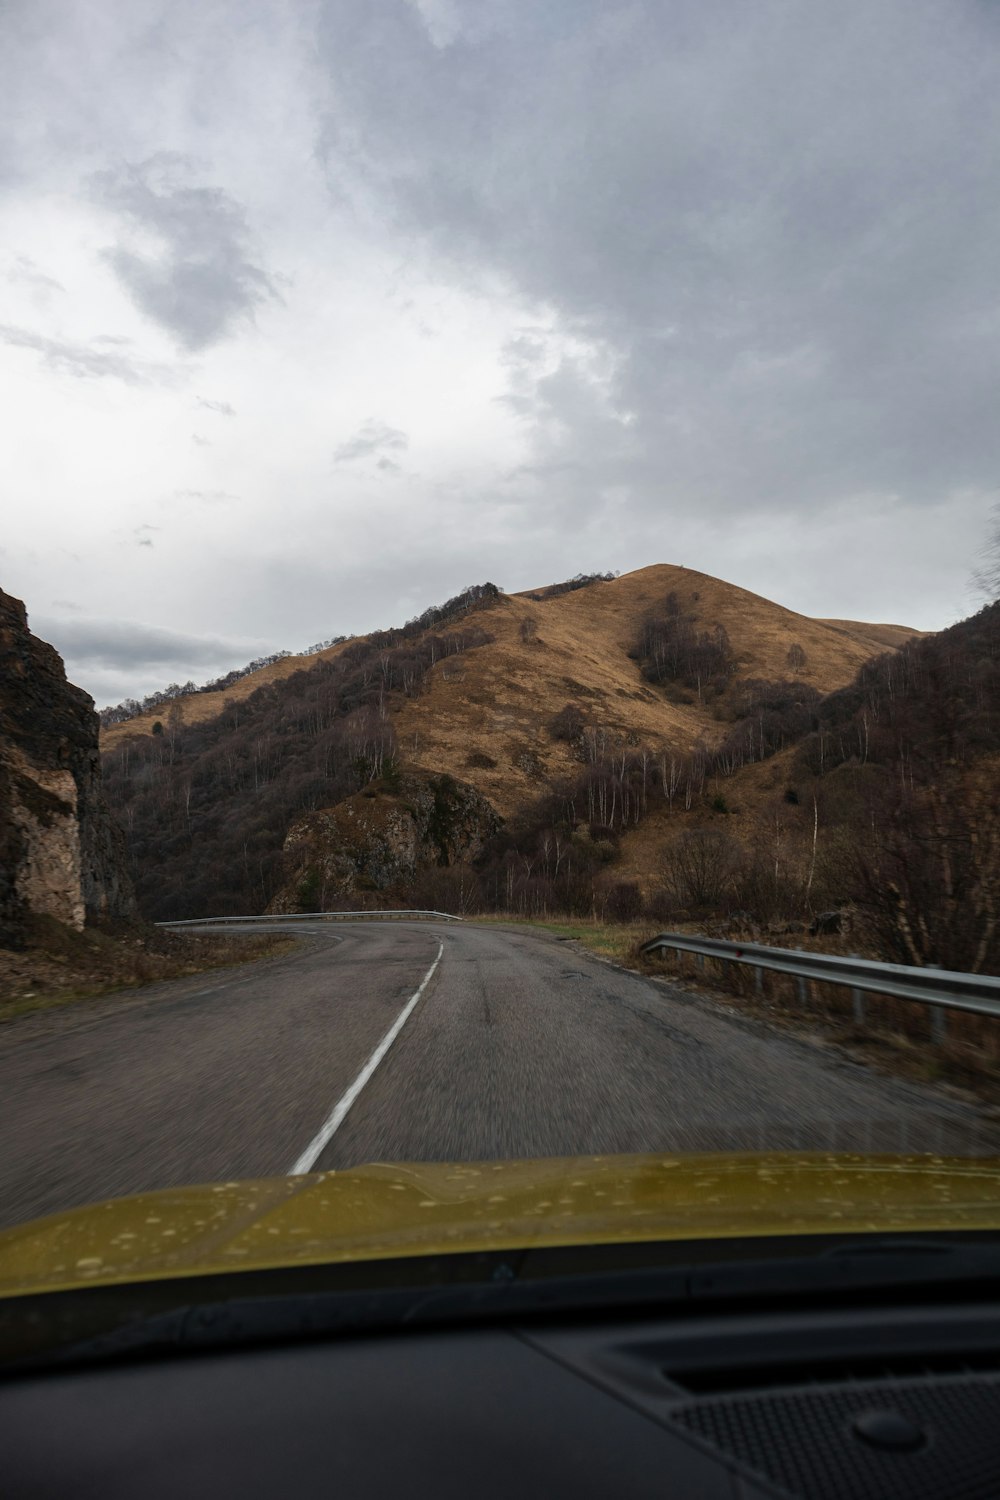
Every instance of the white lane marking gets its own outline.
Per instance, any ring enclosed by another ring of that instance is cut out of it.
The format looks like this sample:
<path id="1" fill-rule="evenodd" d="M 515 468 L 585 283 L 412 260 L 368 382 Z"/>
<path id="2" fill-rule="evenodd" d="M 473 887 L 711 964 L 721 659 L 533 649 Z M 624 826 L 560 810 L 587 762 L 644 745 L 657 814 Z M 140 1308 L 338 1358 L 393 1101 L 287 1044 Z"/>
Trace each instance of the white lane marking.
<path id="1" fill-rule="evenodd" d="M 438 953 L 416 992 L 412 996 L 351 1085 L 336 1105 L 318 1133 L 289 1170 L 289 1175 L 300 1175 L 310 1172 L 321 1153 L 330 1141 L 413 1011 L 435 971 L 443 954 L 443 943 L 439 940 Z"/>

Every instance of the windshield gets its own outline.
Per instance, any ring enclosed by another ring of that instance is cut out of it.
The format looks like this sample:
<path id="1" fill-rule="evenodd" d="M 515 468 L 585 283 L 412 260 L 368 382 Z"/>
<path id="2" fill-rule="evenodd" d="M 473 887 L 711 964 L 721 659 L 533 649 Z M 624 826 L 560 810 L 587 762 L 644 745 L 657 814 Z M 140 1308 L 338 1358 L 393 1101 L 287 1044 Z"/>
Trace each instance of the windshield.
<path id="1" fill-rule="evenodd" d="M 62 1215 L 40 1238 L 0 1238 L 0 1288 L 208 1264 L 367 1257 L 543 1245 L 729 1237 L 995 1227 L 1000 1135 L 1000 529 L 996 514 L 996 240 L 1000 16 L 988 6 L 849 5 L 794 18 L 784 6 L 434 0 L 379 3 L 51 5 L 3 8 L 0 363 L 6 390 L 0 673 L 0 1231 Z"/>

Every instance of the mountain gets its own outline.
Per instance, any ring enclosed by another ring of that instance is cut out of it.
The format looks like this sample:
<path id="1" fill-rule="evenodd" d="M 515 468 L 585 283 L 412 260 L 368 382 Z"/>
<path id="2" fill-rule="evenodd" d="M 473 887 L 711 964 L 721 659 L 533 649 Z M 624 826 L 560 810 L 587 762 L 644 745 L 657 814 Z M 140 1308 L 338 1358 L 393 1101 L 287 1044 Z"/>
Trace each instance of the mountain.
<path id="1" fill-rule="evenodd" d="M 90 696 L 66 681 L 62 660 L 53 648 L 30 633 L 24 604 L 0 590 L 0 946 L 19 947 L 26 939 L 34 918 L 51 918 L 79 932 L 86 922 L 111 917 L 131 918 L 136 910 L 121 830 L 109 810 L 102 793 L 97 718 Z"/>
<path id="2" fill-rule="evenodd" d="M 523 621 L 537 619 L 543 642 L 549 646 L 547 690 L 536 696 L 565 702 L 578 684 L 587 693 L 614 698 L 607 681 L 621 671 L 636 675 L 624 657 L 632 645 L 636 622 L 652 604 L 673 590 L 705 621 L 724 625 L 744 653 L 745 675 L 787 676 L 786 653 L 797 641 L 806 649 L 807 662 L 801 676 L 824 692 L 849 680 L 860 663 L 885 649 L 894 649 L 920 632 L 898 625 L 874 625 L 842 620 L 818 620 L 796 614 L 749 592 L 687 568 L 657 564 L 614 579 L 600 579 L 581 588 L 558 585 L 503 597 L 507 608 L 490 677 L 519 679 L 526 666 L 531 677 L 538 666 L 539 652 L 521 650 Z M 228 702 L 243 702 L 262 687 L 274 685 L 341 655 L 347 648 L 368 637 L 356 637 L 308 656 L 287 655 L 219 690 L 178 695 L 171 703 L 102 729 L 101 746 L 106 752 L 134 734 L 147 734 L 172 711 L 187 725 L 209 721 L 221 714 Z M 638 716 L 650 731 L 698 735 L 706 729 L 703 714 L 665 713 L 653 694 L 654 715 Z M 566 681 L 557 661 L 578 656 L 581 670 Z M 437 687 L 458 680 L 445 671 L 434 678 Z M 441 703 L 462 694 L 439 693 Z"/>
<path id="3" fill-rule="evenodd" d="M 578 769 L 578 750 L 570 739 L 554 738 L 550 727 L 558 714 L 571 706 L 615 743 L 690 750 L 700 742 L 711 745 L 722 739 L 729 725 L 721 714 L 746 680 L 795 678 L 822 695 L 851 681 L 860 665 L 885 648 L 881 633 L 893 633 L 895 646 L 916 633 L 900 626 L 871 626 L 813 620 L 735 586 L 683 567 L 656 565 L 581 588 L 547 595 L 545 589 L 504 598 L 503 608 L 490 610 L 491 645 L 431 674 L 423 693 L 402 705 L 392 717 L 401 752 L 411 764 L 450 772 L 473 783 L 507 818 L 538 792 L 539 788 Z M 634 654 L 645 618 L 672 595 L 697 632 L 725 631 L 732 651 L 724 694 L 691 684 L 652 685 Z"/>
<path id="4" fill-rule="evenodd" d="M 107 786 L 127 830 L 140 897 L 147 914 L 165 917 L 294 907 L 301 893 L 336 888 L 339 901 L 519 904 L 518 910 L 594 909 L 629 866 L 629 849 L 664 805 L 696 822 L 724 762 L 727 774 L 803 734 L 820 699 L 850 683 L 890 633 L 906 639 L 906 628 L 811 620 L 705 574 L 661 564 L 618 578 L 578 579 L 512 596 L 483 584 L 402 627 L 343 643 L 304 664 L 283 659 L 239 682 L 213 716 L 206 713 L 207 694 L 176 698 L 165 720 L 148 727 L 139 719 L 105 733 Z M 460 851 L 435 838 L 411 793 L 399 792 L 401 776 L 432 786 L 431 804 L 477 809 L 474 828 Z M 362 792 L 369 803 L 376 844 L 352 853 L 342 847 L 347 811 Z M 404 828 L 424 852 L 417 861 L 386 862 L 377 827 Z M 636 875 L 642 900 L 658 882 L 655 850 Z M 360 875 L 353 887 L 337 875 L 351 865 Z"/>

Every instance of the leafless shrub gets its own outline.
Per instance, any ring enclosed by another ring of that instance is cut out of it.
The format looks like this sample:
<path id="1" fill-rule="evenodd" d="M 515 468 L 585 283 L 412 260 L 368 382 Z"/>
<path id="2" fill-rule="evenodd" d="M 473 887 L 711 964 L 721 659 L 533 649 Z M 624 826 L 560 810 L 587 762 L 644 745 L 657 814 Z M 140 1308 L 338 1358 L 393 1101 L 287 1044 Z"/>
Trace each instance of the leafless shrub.
<path id="1" fill-rule="evenodd" d="M 734 894 L 736 881 L 740 870 L 740 847 L 731 836 L 721 830 L 695 829 L 682 833 L 670 848 L 665 871 L 667 889 L 684 907 L 698 909 L 722 907 Z"/>
<path id="2" fill-rule="evenodd" d="M 756 923 L 769 924 L 801 917 L 804 903 L 803 882 L 785 863 L 777 862 L 768 851 L 759 850 L 743 858 L 733 873 L 731 886 L 735 908 L 743 911 Z"/>
<path id="3" fill-rule="evenodd" d="M 579 739 L 583 733 L 586 721 L 583 712 L 577 704 L 568 703 L 550 720 L 549 731 L 554 739 L 572 743 Z"/>
<path id="4" fill-rule="evenodd" d="M 640 887 L 634 882 L 617 882 L 608 890 L 605 909 L 607 917 L 613 921 L 627 923 L 638 921 L 643 911 L 643 899 Z"/>

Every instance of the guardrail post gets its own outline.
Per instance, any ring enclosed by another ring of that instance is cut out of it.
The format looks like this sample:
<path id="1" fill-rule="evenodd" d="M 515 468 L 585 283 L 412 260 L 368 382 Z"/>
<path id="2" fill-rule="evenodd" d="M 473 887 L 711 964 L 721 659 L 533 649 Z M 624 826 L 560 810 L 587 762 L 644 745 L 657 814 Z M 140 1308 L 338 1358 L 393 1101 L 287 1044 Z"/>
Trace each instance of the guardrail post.
<path id="1" fill-rule="evenodd" d="M 861 1026 L 865 1024 L 865 1010 L 863 992 L 857 988 L 852 988 L 851 993 L 852 997 L 853 1015 L 854 1024 Z"/>
<path id="2" fill-rule="evenodd" d="M 942 1006 L 931 1004 L 930 1009 L 930 1022 L 931 1040 L 934 1045 L 943 1045 L 947 1039 L 947 1014 Z M 940 969 L 939 965 L 927 965 L 927 969 Z"/>
<path id="3" fill-rule="evenodd" d="M 758 966 L 754 970 L 755 991 L 756 995 L 761 996 L 763 992 L 763 972 L 762 968 Z"/>
<path id="4" fill-rule="evenodd" d="M 802 977 L 796 979 L 797 995 L 798 1001 L 800 1005 L 805 1006 L 809 999 L 809 981 Z"/>

